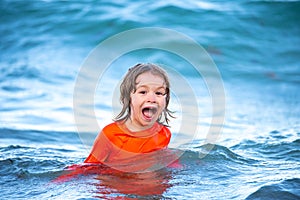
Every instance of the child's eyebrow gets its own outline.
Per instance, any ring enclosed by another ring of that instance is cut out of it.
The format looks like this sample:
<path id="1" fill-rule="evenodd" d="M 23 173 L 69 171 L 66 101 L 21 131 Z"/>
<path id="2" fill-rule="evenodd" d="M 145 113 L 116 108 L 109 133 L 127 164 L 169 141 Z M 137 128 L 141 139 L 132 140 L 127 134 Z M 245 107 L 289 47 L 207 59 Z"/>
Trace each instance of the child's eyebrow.
<path id="1" fill-rule="evenodd" d="M 147 85 L 137 85 L 136 89 L 137 88 L 144 88 L 142 87 L 146 88 L 149 88 L 149 86 Z M 164 86 L 160 86 L 155 89 L 166 89 L 166 86 L 162 85 Z"/>
<path id="2" fill-rule="evenodd" d="M 161 86 L 161 87 L 156 88 L 158 89 L 162 89 L 166 90 L 166 87 L 165 86 Z"/>

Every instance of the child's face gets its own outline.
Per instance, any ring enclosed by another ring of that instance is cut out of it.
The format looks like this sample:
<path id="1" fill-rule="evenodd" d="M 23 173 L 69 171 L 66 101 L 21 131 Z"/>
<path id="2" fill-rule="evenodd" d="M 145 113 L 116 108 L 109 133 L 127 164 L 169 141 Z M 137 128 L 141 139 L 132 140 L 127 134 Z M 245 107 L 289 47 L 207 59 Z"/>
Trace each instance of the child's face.
<path id="1" fill-rule="evenodd" d="M 131 93 L 131 117 L 130 115 L 131 122 L 128 124 L 130 129 L 135 130 L 143 130 L 151 127 L 157 120 L 165 108 L 166 104 L 166 87 L 165 82 L 163 78 L 157 75 L 153 75 L 151 72 L 146 72 L 139 75 L 136 80 L 136 91 Z"/>

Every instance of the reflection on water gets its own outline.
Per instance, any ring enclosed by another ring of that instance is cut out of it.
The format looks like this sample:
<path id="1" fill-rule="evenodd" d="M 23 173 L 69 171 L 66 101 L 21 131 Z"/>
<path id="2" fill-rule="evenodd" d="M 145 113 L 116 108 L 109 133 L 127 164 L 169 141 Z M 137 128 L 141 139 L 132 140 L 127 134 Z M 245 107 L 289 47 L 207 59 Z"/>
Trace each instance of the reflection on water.
<path id="1" fill-rule="evenodd" d="M 131 197 L 146 196 L 151 195 L 152 199 L 154 197 L 158 198 L 163 196 L 162 195 L 166 190 L 172 186 L 169 181 L 172 177 L 171 171 L 166 169 L 162 169 L 157 171 L 152 172 L 140 173 L 123 173 L 104 175 L 98 175 L 95 179 L 99 182 L 94 184 L 97 189 L 96 194 L 97 192 L 97 197 L 102 198 L 106 198 L 113 194 L 120 194 L 120 196 L 131 195 Z"/>

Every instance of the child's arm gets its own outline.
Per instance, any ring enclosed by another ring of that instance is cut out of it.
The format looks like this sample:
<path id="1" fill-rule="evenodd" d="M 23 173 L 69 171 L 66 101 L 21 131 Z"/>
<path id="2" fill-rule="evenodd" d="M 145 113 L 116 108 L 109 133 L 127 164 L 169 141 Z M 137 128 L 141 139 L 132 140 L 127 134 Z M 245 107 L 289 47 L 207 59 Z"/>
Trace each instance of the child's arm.
<path id="1" fill-rule="evenodd" d="M 89 155 L 85 160 L 84 163 L 102 163 L 108 158 L 110 151 L 111 147 L 111 144 L 107 137 L 105 135 L 103 131 L 97 136 L 90 154 Z"/>

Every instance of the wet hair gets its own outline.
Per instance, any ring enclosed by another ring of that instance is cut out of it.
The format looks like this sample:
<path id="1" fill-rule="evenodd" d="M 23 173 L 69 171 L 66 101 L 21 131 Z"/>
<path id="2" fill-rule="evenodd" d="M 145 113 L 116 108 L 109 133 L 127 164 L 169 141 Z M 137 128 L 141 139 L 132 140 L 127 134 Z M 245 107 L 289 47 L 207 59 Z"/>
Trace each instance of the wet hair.
<path id="1" fill-rule="evenodd" d="M 158 119 L 157 121 L 162 124 L 167 125 L 169 124 L 169 117 L 170 117 L 174 118 L 173 113 L 173 112 L 168 109 L 168 106 L 170 98 L 170 84 L 168 76 L 165 70 L 164 70 L 158 66 L 152 63 L 148 63 L 144 64 L 139 63 L 129 69 L 122 82 L 120 86 L 120 101 L 123 107 L 119 114 L 115 117 L 114 121 L 124 121 L 124 122 L 130 117 L 131 111 L 130 105 L 131 101 L 131 96 L 130 98 L 131 93 L 136 91 L 136 80 L 138 76 L 146 72 L 150 72 L 154 75 L 160 76 L 164 81 L 166 86 L 166 105 L 161 115 Z"/>

